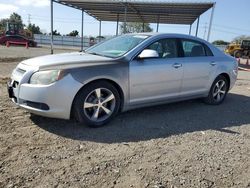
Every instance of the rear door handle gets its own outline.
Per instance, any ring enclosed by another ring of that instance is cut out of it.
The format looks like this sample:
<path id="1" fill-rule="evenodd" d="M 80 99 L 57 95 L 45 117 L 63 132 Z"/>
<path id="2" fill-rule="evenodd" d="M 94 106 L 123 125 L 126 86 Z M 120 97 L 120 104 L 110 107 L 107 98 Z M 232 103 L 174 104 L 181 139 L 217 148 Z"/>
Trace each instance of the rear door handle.
<path id="1" fill-rule="evenodd" d="M 209 63 L 211 64 L 209 65 L 215 66 L 216 64 L 217 63 L 213 61 Z"/>
<path id="2" fill-rule="evenodd" d="M 182 64 L 178 63 L 174 63 L 172 66 L 177 69 L 178 68 L 182 67 Z"/>

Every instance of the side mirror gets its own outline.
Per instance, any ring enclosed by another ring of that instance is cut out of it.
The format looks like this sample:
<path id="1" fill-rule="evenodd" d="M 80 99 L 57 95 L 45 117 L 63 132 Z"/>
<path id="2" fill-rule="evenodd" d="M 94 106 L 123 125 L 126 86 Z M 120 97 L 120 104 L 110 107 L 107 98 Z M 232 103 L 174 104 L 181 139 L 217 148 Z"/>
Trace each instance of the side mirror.
<path id="1" fill-rule="evenodd" d="M 150 49 L 144 49 L 138 56 L 139 59 L 152 58 L 158 58 L 159 56 L 158 52 L 154 50 Z"/>

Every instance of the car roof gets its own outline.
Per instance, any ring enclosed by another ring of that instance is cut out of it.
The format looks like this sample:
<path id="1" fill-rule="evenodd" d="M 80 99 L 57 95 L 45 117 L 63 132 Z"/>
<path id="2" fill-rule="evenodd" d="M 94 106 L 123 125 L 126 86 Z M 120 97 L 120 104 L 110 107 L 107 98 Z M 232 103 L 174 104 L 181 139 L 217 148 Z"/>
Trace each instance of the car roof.
<path id="1" fill-rule="evenodd" d="M 185 34 L 173 33 L 166 33 L 150 32 L 146 32 L 142 33 L 131 33 L 126 35 L 146 35 L 152 37 L 158 36 L 158 37 L 162 36 L 163 37 L 170 37 L 183 38 L 187 39 L 196 40 L 201 42 L 208 43 L 208 42 L 200 38 L 193 36 Z"/>

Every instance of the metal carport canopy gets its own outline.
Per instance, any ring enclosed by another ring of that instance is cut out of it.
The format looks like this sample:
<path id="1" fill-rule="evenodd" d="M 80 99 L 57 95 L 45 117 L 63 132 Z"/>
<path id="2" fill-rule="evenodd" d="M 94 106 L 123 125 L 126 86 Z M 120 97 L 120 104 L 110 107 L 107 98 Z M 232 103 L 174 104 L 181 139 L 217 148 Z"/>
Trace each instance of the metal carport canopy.
<path id="1" fill-rule="evenodd" d="M 175 24 L 183 24 L 190 25 L 202 14 L 211 8 L 215 4 L 212 2 L 179 2 L 159 1 L 155 1 L 127 0 L 53 0 L 56 2 L 75 8 L 82 10 L 91 16 L 95 18 L 100 21 L 117 21 L 118 17 L 120 22 L 131 22 L 152 23 Z M 126 6 L 126 11 L 124 10 Z"/>
<path id="2" fill-rule="evenodd" d="M 51 0 L 51 33 L 53 33 L 53 6 L 53 2 L 61 4 L 70 7 L 81 10 L 82 14 L 81 39 L 81 50 L 83 50 L 83 35 L 84 13 L 85 12 L 91 16 L 99 20 L 99 36 L 101 36 L 101 21 L 110 21 L 117 22 L 116 31 L 116 35 L 118 35 L 118 26 L 119 22 L 124 22 L 124 31 L 126 34 L 126 22 L 139 22 L 143 23 L 143 32 L 144 30 L 144 23 L 157 23 L 157 33 L 158 31 L 160 23 L 165 24 L 179 24 L 190 25 L 189 34 L 191 34 L 192 25 L 197 19 L 196 33 L 196 37 L 198 33 L 200 15 L 212 8 L 209 25 L 207 39 L 209 41 L 214 11 L 215 6 L 215 2 L 178 2 L 158 0 L 155 1 L 151 0 Z M 51 36 L 51 52 L 53 55 L 53 34 Z"/>

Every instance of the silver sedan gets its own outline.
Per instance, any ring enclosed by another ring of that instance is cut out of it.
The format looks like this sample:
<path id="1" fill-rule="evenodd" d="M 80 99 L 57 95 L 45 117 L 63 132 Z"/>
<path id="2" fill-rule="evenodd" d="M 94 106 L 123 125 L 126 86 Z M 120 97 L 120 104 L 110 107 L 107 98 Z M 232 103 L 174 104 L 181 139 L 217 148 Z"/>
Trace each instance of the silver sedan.
<path id="1" fill-rule="evenodd" d="M 55 55 L 50 55 L 26 60 L 21 62 L 13 71 L 8 87 L 9 96 L 16 104 L 34 114 L 49 117 L 67 119 L 74 118 L 81 122 L 93 127 L 98 127 L 103 125 L 108 122 L 119 112 L 141 107 L 196 98 L 203 98 L 207 104 L 216 105 L 221 104 L 224 100 L 228 92 L 233 86 L 237 78 L 238 65 L 235 59 L 226 55 L 208 42 L 201 39 L 186 35 L 176 34 L 142 33 L 140 34 L 129 34 L 116 37 L 94 46 L 83 52 L 70 53 Z"/>

